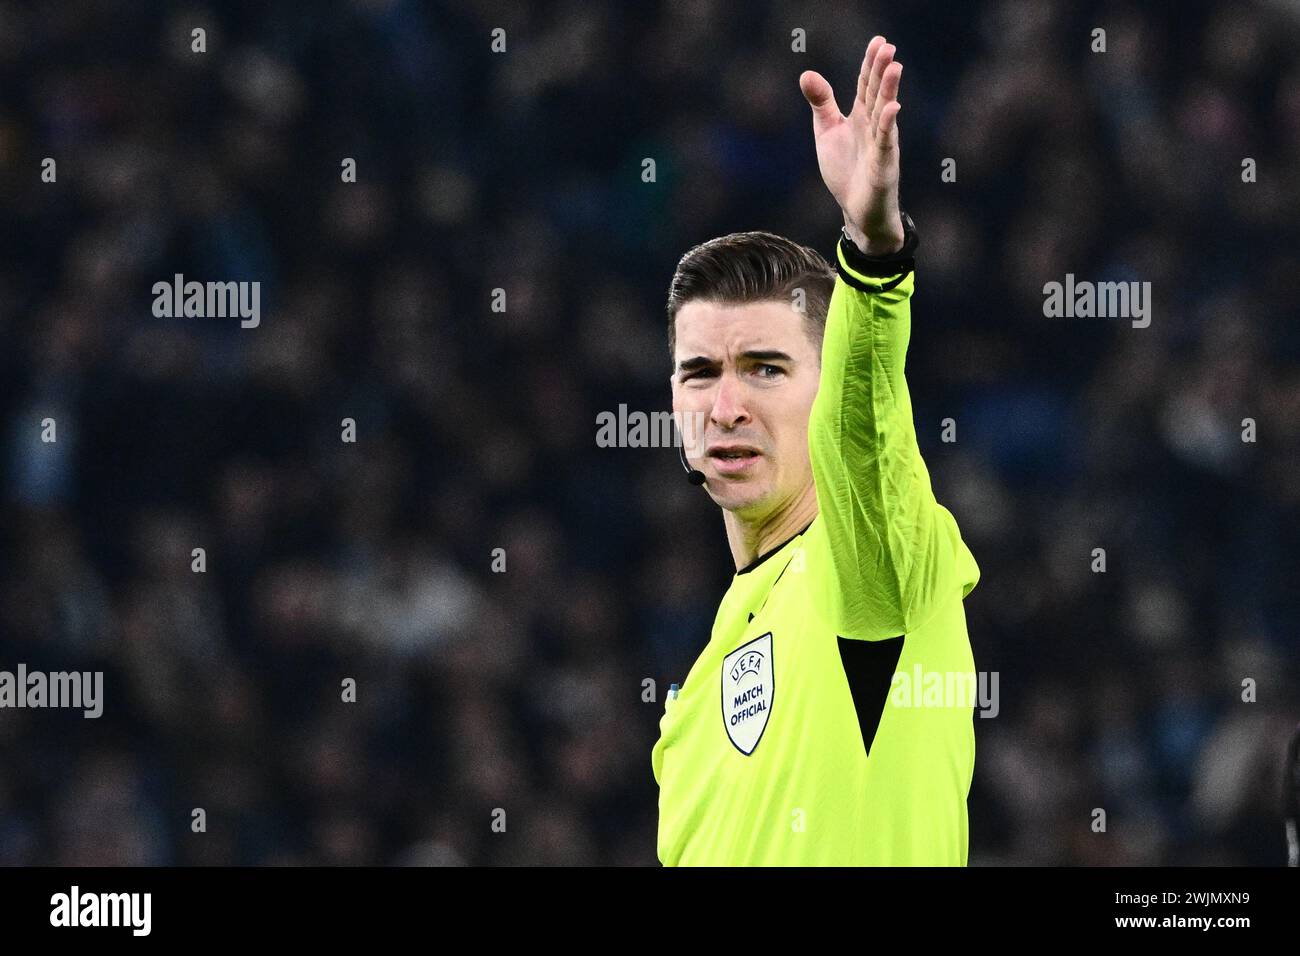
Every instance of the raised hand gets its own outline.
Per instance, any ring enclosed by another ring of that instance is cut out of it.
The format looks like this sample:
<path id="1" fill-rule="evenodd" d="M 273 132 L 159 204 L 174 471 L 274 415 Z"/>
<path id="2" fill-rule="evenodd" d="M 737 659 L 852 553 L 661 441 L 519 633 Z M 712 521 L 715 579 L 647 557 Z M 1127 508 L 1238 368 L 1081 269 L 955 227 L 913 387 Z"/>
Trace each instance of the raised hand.
<path id="1" fill-rule="evenodd" d="M 846 229 L 859 248 L 869 255 L 884 255 L 902 248 L 904 237 L 898 197 L 899 168 L 898 93 L 903 65 L 894 60 L 896 48 L 881 35 L 871 39 L 864 57 L 853 102 L 847 117 L 841 113 L 828 80 L 815 71 L 805 71 L 800 77 L 800 88 L 812 109 L 816 151 L 823 180 L 843 211 Z"/>

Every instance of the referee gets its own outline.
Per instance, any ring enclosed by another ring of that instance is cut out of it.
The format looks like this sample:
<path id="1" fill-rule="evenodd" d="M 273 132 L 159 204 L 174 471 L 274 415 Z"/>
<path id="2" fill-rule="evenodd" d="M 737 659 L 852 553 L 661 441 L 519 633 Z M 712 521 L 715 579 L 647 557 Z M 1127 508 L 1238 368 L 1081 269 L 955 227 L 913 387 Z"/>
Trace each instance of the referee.
<path id="1" fill-rule="evenodd" d="M 737 572 L 719 607 L 710 638 L 680 687 L 668 698 L 651 759 L 659 796 L 658 857 L 664 865 L 966 865 L 968 851 L 967 800 L 974 764 L 973 698 L 951 691 L 976 684 L 962 601 L 980 576 L 952 515 L 936 501 L 916 440 L 904 363 L 909 336 L 916 229 L 899 207 L 898 91 L 902 69 L 892 45 L 879 35 L 869 42 L 849 114 L 842 115 L 827 80 L 809 70 L 799 86 L 811 106 L 819 171 L 845 215 L 834 270 L 817 252 L 766 232 L 736 233 L 695 247 L 682 258 L 671 283 L 668 306 L 674 416 L 705 421 L 702 444 L 681 461 L 719 506 Z"/>

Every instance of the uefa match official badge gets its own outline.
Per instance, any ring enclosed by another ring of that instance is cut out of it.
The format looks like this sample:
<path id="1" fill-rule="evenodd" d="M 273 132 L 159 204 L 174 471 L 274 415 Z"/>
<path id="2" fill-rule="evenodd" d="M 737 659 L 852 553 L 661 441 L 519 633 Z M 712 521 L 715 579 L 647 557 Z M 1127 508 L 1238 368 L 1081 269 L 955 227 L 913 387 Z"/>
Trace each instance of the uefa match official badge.
<path id="1" fill-rule="evenodd" d="M 725 728 L 733 745 L 745 755 L 752 754 L 763 734 L 771 712 L 774 693 L 774 683 L 772 655 L 772 633 L 768 632 L 736 649 L 723 659 L 721 671 L 722 716 Z"/>

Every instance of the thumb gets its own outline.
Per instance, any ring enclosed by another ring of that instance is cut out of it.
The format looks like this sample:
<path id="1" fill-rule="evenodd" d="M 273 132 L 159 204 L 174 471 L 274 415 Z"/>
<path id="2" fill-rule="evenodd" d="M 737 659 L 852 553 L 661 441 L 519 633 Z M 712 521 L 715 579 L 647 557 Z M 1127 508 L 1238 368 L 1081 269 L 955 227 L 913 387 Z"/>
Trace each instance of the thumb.
<path id="1" fill-rule="evenodd" d="M 815 130 L 819 131 L 831 125 L 840 118 L 840 112 L 836 103 L 832 89 L 828 81 L 817 72 L 809 70 L 802 73 L 799 79 L 800 88 L 813 111 L 814 125 Z"/>

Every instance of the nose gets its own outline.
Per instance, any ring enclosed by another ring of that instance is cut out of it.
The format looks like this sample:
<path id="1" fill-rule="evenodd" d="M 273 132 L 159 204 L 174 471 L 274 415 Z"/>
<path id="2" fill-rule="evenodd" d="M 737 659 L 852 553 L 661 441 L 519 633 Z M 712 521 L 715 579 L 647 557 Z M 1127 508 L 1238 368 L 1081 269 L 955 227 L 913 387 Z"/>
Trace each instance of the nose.
<path id="1" fill-rule="evenodd" d="M 743 402 L 743 385 L 735 375 L 725 373 L 720 376 L 710 418 L 718 427 L 728 430 L 749 422 L 749 416 Z"/>

